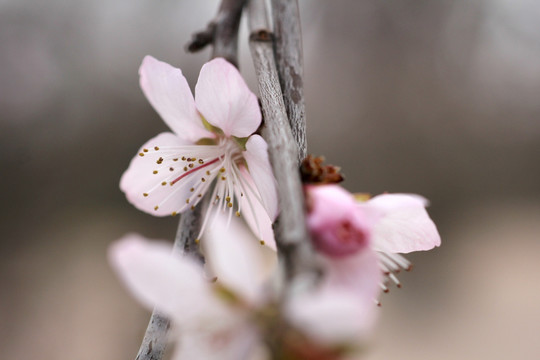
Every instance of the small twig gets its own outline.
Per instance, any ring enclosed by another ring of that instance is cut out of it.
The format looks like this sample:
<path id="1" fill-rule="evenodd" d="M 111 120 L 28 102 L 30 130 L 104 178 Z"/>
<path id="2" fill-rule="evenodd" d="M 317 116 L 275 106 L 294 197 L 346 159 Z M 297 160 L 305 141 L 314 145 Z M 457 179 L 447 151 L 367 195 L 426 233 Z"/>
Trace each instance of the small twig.
<path id="1" fill-rule="evenodd" d="M 273 35 L 268 29 L 267 15 L 264 0 L 250 0 L 249 6 L 250 40 L 250 47 L 256 71 L 263 113 L 265 121 L 261 131 L 262 135 L 269 145 L 269 153 L 277 183 L 278 197 L 280 204 L 281 212 L 276 227 L 275 237 L 280 253 L 284 257 L 287 275 L 290 279 L 298 274 L 315 271 L 314 256 L 306 226 L 304 208 L 304 200 L 299 173 L 298 150 L 291 131 L 286 112 L 275 63 L 273 48 Z"/>
<path id="2" fill-rule="evenodd" d="M 159 360 L 163 358 L 167 343 L 167 334 L 170 327 L 170 321 L 164 316 L 154 310 L 149 323 L 139 350 L 136 360 Z M 184 254 L 186 256 L 193 256 L 197 258 L 202 262 L 204 261 L 198 250 L 198 245 L 194 242 L 201 226 L 200 217 L 200 208 L 204 205 L 200 204 L 192 211 L 187 211 L 181 215 L 172 253 Z"/>
<path id="3" fill-rule="evenodd" d="M 213 49 L 212 58 L 218 57 L 222 57 L 231 63 L 238 67 L 237 43 L 238 35 L 238 30 L 241 18 L 242 10 L 247 0 L 222 0 L 218 13 L 213 21 L 210 22 L 205 30 L 198 32 L 194 34 L 191 41 L 187 45 L 188 52 L 195 52 L 200 50 L 210 44 L 213 44 Z"/>
<path id="4" fill-rule="evenodd" d="M 298 4 L 297 0 L 272 0 L 273 29 L 275 37 L 274 47 L 276 58 L 278 72 L 285 105 L 292 131 L 293 136 L 298 146 L 299 164 L 307 155 L 305 108 L 303 84 L 303 56 L 300 20 Z"/>

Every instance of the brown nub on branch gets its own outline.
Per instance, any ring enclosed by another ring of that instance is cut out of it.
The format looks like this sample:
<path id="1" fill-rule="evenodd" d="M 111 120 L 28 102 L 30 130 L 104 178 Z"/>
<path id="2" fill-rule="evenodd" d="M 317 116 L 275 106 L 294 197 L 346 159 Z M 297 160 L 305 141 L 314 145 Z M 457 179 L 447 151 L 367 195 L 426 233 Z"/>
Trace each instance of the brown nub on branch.
<path id="1" fill-rule="evenodd" d="M 214 34 L 216 26 L 215 22 L 210 22 L 205 30 L 198 32 L 193 34 L 190 42 L 186 45 L 187 51 L 192 53 L 199 51 L 203 49 L 208 45 L 212 44 L 214 40 Z"/>
<path id="2" fill-rule="evenodd" d="M 324 184 L 339 183 L 344 180 L 343 176 L 340 172 L 340 167 L 332 165 L 323 165 L 324 161 L 324 157 L 315 157 L 312 155 L 308 155 L 302 162 L 300 169 L 302 182 L 304 183 L 317 184 Z"/>
<path id="3" fill-rule="evenodd" d="M 256 31 L 255 31 L 250 34 L 249 39 L 252 41 L 268 42 L 272 42 L 274 41 L 274 37 L 273 33 L 265 29 L 261 29 Z"/>

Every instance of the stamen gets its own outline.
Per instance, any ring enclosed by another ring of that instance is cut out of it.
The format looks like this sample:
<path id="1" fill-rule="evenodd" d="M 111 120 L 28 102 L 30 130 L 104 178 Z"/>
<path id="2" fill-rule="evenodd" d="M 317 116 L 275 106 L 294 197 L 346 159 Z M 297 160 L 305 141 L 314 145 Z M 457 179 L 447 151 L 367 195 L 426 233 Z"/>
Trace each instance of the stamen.
<path id="1" fill-rule="evenodd" d="M 155 151 L 158 151 L 160 149 L 158 148 L 160 147 L 156 146 L 154 147 Z"/>

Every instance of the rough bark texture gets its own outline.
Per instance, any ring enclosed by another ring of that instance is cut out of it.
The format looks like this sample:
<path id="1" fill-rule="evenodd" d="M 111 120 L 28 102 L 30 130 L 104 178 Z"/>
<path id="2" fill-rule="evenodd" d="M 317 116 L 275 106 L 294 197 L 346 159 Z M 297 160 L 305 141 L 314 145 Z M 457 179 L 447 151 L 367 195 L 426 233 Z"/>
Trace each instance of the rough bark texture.
<path id="1" fill-rule="evenodd" d="M 274 58 L 273 43 L 273 36 L 269 29 L 264 1 L 251 0 L 249 4 L 250 42 L 250 47 L 255 67 L 264 119 L 264 123 L 261 132 L 268 144 L 270 159 L 273 166 L 278 188 L 278 195 L 281 211 L 279 218 L 274 227 L 276 241 L 280 254 L 284 258 L 288 277 L 293 277 L 301 273 L 312 272 L 315 268 L 313 251 L 306 226 L 303 191 L 299 173 L 298 148 L 293 137 L 286 112 Z"/>
<path id="2" fill-rule="evenodd" d="M 293 136 L 298 146 L 298 156 L 299 164 L 307 155 L 305 107 L 303 84 L 303 56 L 301 30 L 298 3 L 296 0 L 272 0 L 273 29 L 275 38 L 274 47 L 280 83 L 283 94 L 285 107 L 290 123 Z"/>

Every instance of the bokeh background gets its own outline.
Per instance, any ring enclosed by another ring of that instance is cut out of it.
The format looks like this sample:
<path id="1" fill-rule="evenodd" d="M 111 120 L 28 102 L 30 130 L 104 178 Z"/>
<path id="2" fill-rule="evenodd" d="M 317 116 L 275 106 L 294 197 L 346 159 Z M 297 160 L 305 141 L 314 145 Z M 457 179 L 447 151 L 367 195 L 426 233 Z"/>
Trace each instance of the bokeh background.
<path id="1" fill-rule="evenodd" d="M 421 193 L 431 200 L 430 212 L 443 237 L 443 246 L 435 251 L 410 255 L 416 270 L 401 276 L 404 287 L 382 297 L 381 319 L 366 359 L 535 359 L 540 357 L 540 286 L 540 162 L 540 2 L 532 0 L 416 0 L 405 1 L 301 0 L 304 37 L 306 94 L 309 150 L 344 168 L 347 189 L 375 194 L 386 191 Z M 209 53 L 186 54 L 183 47 L 194 31 L 202 29 L 216 12 L 218 1 L 147 0 L 81 1 L 0 0 L 0 227 L 0 348 L 5 359 L 130 359 L 135 354 L 150 315 L 129 297 L 106 264 L 106 248 L 114 239 L 133 231 L 155 238 L 173 239 L 178 219 L 153 218 L 132 208 L 118 189 L 118 180 L 142 142 L 166 128 L 139 90 L 137 70 L 144 55 L 149 54 L 182 68 L 192 86 Z M 256 88 L 244 28 L 241 37 L 241 67 L 251 87 Z"/>

